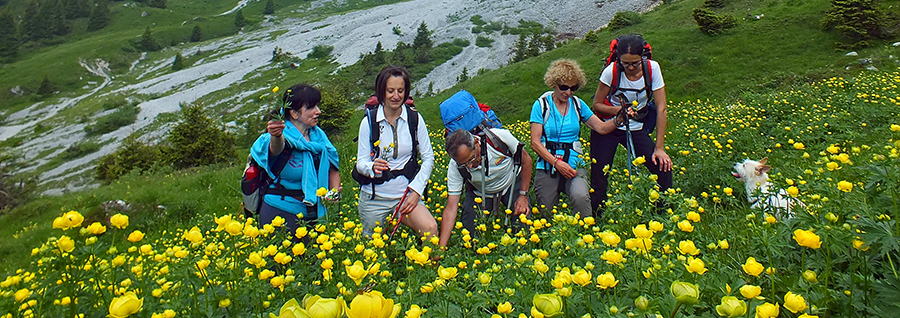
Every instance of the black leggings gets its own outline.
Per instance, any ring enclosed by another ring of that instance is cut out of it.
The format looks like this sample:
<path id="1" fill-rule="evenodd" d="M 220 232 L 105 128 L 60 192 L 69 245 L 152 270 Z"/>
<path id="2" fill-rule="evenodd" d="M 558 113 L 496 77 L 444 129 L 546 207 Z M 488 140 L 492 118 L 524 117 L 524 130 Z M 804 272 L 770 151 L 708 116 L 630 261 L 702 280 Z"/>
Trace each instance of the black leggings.
<path id="1" fill-rule="evenodd" d="M 591 187 L 595 190 L 591 195 L 591 202 L 593 207 L 600 208 L 604 205 L 607 197 L 608 185 L 608 177 L 603 171 L 604 166 L 608 164 L 612 167 L 613 160 L 619 143 L 624 147 L 626 142 L 626 132 L 622 130 L 617 129 L 607 135 L 601 135 L 593 131 L 591 133 L 591 139 L 590 156 L 597 161 L 591 164 Z M 652 162 L 652 155 L 655 149 L 655 143 L 651 138 L 647 129 L 638 131 L 632 131 L 632 137 L 634 148 L 634 152 L 637 157 L 644 156 L 646 160 L 644 164 L 648 169 L 650 173 L 658 176 L 657 182 L 660 186 L 660 190 L 664 191 L 672 187 L 672 171 L 661 172 L 658 166 Z"/>

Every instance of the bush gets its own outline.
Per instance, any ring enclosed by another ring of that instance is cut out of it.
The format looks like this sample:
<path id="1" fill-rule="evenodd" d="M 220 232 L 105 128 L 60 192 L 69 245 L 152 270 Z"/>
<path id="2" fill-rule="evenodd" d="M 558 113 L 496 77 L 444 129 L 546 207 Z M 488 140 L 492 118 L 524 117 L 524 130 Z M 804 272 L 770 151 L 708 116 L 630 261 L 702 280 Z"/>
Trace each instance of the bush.
<path id="1" fill-rule="evenodd" d="M 100 144 L 93 142 L 83 142 L 74 144 L 61 153 L 60 157 L 65 160 L 71 160 L 75 159 L 80 158 L 88 154 L 95 152 L 101 148 Z"/>
<path id="2" fill-rule="evenodd" d="M 725 1 L 723 0 L 705 0 L 703 6 L 705 8 L 721 8 L 725 5 Z"/>
<path id="3" fill-rule="evenodd" d="M 127 105 L 129 106 L 121 107 L 112 113 L 97 119 L 97 121 L 93 124 L 85 126 L 84 130 L 88 136 L 102 135 L 116 130 L 124 126 L 129 125 L 135 122 L 140 111 L 139 107 L 132 105 Z"/>
<path id="4" fill-rule="evenodd" d="M 350 104 L 349 100 L 338 91 L 328 90 L 322 90 L 322 98 L 319 104 L 319 107 L 322 113 L 317 124 L 321 128 L 330 136 L 335 134 L 339 134 L 349 121 L 353 112 L 346 107 Z"/>
<path id="5" fill-rule="evenodd" d="M 590 43 L 595 43 L 599 41 L 599 37 L 597 33 L 593 30 L 591 30 L 586 33 L 584 37 L 584 41 Z"/>
<path id="6" fill-rule="evenodd" d="M 334 48 L 333 46 L 323 45 L 315 45 L 312 50 L 307 56 L 308 59 L 319 59 L 328 58 L 331 54 Z"/>
<path id="7" fill-rule="evenodd" d="M 884 15 L 880 8 L 880 0 L 831 0 L 831 7 L 826 13 L 825 17 L 821 21 L 823 29 L 828 30 L 834 29 L 841 33 L 842 37 L 849 42 L 851 47 L 865 47 L 870 45 L 869 41 L 883 37 Z"/>
<path id="8" fill-rule="evenodd" d="M 17 164 L 15 164 L 12 156 L 10 156 L 8 152 L 0 156 L 0 214 L 20 204 L 25 203 L 34 191 L 37 184 L 37 179 L 33 177 L 16 177 L 9 172 L 22 168 Z"/>
<path id="9" fill-rule="evenodd" d="M 708 35 L 713 36 L 719 35 L 726 30 L 736 26 L 736 19 L 732 16 L 728 14 L 717 15 L 715 12 L 705 8 L 695 8 L 693 11 L 693 16 L 699 27 L 702 32 Z"/>
<path id="10" fill-rule="evenodd" d="M 475 45 L 479 47 L 491 47 L 494 41 L 492 38 L 478 35 L 476 38 Z"/>
<path id="11" fill-rule="evenodd" d="M 636 12 L 630 11 L 620 11 L 615 14 L 613 18 L 610 22 L 608 26 L 611 30 L 617 30 L 629 26 L 638 24 L 642 22 L 642 18 L 640 14 Z"/>
<path id="12" fill-rule="evenodd" d="M 202 102 L 182 106 L 181 119 L 167 135 L 168 147 L 162 149 L 164 161 L 178 169 L 193 167 L 218 163 L 231 163 L 237 156 L 235 145 L 235 137 L 217 125 L 205 114 Z"/>
<path id="13" fill-rule="evenodd" d="M 107 183 L 115 180 L 119 177 L 128 173 L 136 169 L 140 172 L 148 171 L 161 159 L 159 146 L 151 146 L 138 141 L 133 135 L 126 138 L 123 142 L 122 146 L 116 151 L 101 158 L 94 171 L 96 179 Z"/>

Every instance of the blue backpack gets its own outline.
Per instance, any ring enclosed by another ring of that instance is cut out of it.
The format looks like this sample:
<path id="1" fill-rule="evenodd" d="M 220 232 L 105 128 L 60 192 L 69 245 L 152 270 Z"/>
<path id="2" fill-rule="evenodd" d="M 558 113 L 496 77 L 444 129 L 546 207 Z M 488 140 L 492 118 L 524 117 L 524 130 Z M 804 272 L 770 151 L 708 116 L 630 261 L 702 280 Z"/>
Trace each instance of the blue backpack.
<path id="1" fill-rule="evenodd" d="M 463 89 L 442 102 L 439 105 L 442 120 L 446 129 L 445 135 L 458 129 L 463 129 L 475 133 L 487 128 L 501 128 L 501 121 L 489 106 L 477 103 L 473 95 Z"/>

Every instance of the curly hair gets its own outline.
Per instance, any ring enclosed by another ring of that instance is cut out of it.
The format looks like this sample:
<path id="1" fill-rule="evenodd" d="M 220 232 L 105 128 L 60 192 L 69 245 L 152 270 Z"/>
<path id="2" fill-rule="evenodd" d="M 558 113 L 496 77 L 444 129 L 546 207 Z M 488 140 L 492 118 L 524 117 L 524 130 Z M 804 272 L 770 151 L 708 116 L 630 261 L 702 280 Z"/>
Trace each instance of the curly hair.
<path id="1" fill-rule="evenodd" d="M 570 81 L 572 80 L 577 81 L 579 86 L 584 87 L 586 84 L 586 80 L 585 75 L 579 64 L 575 60 L 567 59 L 560 59 L 552 62 L 547 71 L 544 77 L 545 84 L 551 88 L 555 88 L 561 81 Z"/>

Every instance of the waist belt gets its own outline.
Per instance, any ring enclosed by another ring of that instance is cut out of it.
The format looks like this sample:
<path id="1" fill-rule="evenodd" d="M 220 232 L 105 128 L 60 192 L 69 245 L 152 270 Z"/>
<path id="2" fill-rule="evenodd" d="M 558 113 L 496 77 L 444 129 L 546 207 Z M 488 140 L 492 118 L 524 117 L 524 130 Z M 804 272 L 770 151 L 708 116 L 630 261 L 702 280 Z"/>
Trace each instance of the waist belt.
<path id="1" fill-rule="evenodd" d="M 372 178 L 359 173 L 354 169 L 352 176 L 361 186 L 371 184 L 373 185 L 372 192 L 372 200 L 375 196 L 375 185 L 379 185 L 400 176 L 405 176 L 411 182 L 420 169 L 420 165 L 411 158 L 404 166 L 402 169 L 394 170 L 389 170 L 382 172 L 381 176 L 379 177 Z"/>
<path id="2" fill-rule="evenodd" d="M 545 146 L 556 158 L 560 159 L 568 164 L 570 157 L 571 150 L 573 149 L 573 143 L 565 143 L 549 141 L 545 141 Z M 556 178 L 559 173 L 551 164 L 551 178 Z M 564 150 L 564 154 L 560 155 L 553 153 L 557 150 Z"/>

